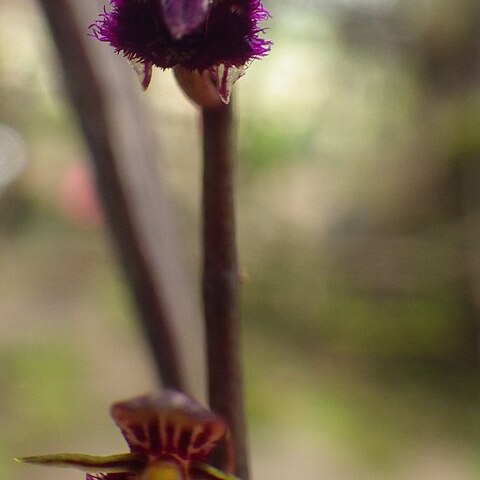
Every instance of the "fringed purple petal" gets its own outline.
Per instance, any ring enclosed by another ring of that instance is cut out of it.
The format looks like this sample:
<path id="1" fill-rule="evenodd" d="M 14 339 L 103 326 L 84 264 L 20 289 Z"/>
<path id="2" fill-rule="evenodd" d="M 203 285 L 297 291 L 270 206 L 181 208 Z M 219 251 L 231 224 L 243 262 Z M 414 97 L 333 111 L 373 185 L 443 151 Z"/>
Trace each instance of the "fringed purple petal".
<path id="1" fill-rule="evenodd" d="M 207 18 L 202 38 L 195 55 L 185 60 L 183 64 L 186 68 L 203 70 L 208 69 L 215 65 L 223 64 L 229 66 L 241 67 L 252 60 L 263 57 L 270 50 L 271 42 L 264 40 L 260 35 L 264 30 L 258 26 L 260 21 L 268 17 L 268 14 L 262 6 L 260 0 L 220 0 L 214 3 Z"/>
<path id="2" fill-rule="evenodd" d="M 117 53 L 121 53 L 136 64 L 145 66 L 142 82 L 145 87 L 148 83 L 150 66 L 154 65 L 164 69 L 179 65 L 189 70 L 210 71 L 217 75 L 218 85 L 224 101 L 228 99 L 230 89 L 233 82 L 234 72 L 239 72 L 253 60 L 265 56 L 271 48 L 271 42 L 262 38 L 266 30 L 258 25 L 270 16 L 259 0 L 110 0 L 111 10 L 105 11 L 91 27 L 91 32 L 94 37 L 111 45 Z M 218 76 L 219 69 L 224 71 Z"/>
<path id="3" fill-rule="evenodd" d="M 163 68 L 173 67 L 177 62 L 171 56 L 176 52 L 171 52 L 169 46 L 173 40 L 163 20 L 160 8 L 156 0 L 111 0 L 111 11 L 104 11 L 96 22 L 90 27 L 92 35 L 101 41 L 109 43 L 117 53 L 121 53 L 130 60 L 148 64 L 154 64 Z M 161 52 L 161 58 L 158 57 Z"/>

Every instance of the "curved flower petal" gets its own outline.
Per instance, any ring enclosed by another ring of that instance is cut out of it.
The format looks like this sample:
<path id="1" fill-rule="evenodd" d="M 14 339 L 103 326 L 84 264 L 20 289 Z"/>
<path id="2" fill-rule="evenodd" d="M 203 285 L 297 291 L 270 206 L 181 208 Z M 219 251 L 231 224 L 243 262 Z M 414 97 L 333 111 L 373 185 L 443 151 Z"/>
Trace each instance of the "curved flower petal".
<path id="1" fill-rule="evenodd" d="M 121 430 L 132 452 L 147 455 L 150 460 L 171 456 L 185 460 L 195 459 L 203 461 L 226 435 L 228 431 L 228 427 L 222 417 L 210 411 L 186 395 L 172 390 L 167 390 L 160 394 L 142 396 L 129 401 L 116 403 L 112 406 L 111 413 L 112 417 Z"/>

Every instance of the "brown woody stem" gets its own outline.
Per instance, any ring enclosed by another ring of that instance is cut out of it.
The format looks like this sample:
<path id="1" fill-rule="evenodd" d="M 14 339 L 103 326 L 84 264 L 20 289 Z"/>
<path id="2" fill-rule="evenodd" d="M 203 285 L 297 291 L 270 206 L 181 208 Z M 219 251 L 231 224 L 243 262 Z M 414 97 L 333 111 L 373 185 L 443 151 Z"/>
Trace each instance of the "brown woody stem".
<path id="1" fill-rule="evenodd" d="M 231 429 L 235 451 L 235 473 L 244 480 L 248 480 L 248 469 L 245 436 L 245 427 L 243 397 L 243 380 L 240 350 L 240 332 L 238 298 L 238 275 L 234 202 L 234 142 L 232 109 L 231 105 L 222 105 L 218 107 L 203 110 L 203 147 L 204 161 L 203 184 L 203 295 L 206 326 L 208 369 L 209 375 L 209 398 L 211 408 L 222 415 L 227 421 Z"/>

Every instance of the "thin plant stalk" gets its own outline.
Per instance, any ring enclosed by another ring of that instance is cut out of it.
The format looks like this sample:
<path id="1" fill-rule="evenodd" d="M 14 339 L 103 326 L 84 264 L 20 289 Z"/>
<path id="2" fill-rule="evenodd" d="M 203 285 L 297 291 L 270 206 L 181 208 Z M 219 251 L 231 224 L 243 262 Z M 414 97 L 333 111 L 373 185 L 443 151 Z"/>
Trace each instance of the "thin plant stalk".
<path id="1" fill-rule="evenodd" d="M 200 317 L 191 303 L 192 296 L 187 284 L 188 278 L 181 264 L 177 238 L 166 196 L 156 170 L 156 145 L 140 104 L 132 92 L 129 71 L 116 71 L 120 66 L 108 52 L 96 46 L 86 34 L 85 28 L 86 20 L 96 14 L 95 2 L 39 0 L 52 34 L 63 70 L 66 89 L 76 113 L 87 145 L 90 151 L 98 190 L 108 224 L 139 314 L 139 320 L 152 351 L 159 378 L 164 386 L 187 392 L 201 398 L 204 390 L 194 384 L 204 376 L 203 362 L 192 358 L 191 340 L 187 338 L 188 348 L 182 348 L 182 337 L 194 335 L 196 342 L 201 342 L 193 322 Z"/>
<path id="2" fill-rule="evenodd" d="M 212 409 L 222 415 L 230 425 L 235 451 L 235 473 L 244 480 L 248 480 L 249 475 L 246 449 L 242 365 L 240 351 L 240 339 L 241 335 L 239 319 L 238 276 L 234 199 L 234 140 L 232 106 L 223 104 L 214 108 L 206 108 L 202 110 L 203 130 L 203 195 L 202 201 L 203 223 L 203 296 L 206 327 L 209 401 Z"/>

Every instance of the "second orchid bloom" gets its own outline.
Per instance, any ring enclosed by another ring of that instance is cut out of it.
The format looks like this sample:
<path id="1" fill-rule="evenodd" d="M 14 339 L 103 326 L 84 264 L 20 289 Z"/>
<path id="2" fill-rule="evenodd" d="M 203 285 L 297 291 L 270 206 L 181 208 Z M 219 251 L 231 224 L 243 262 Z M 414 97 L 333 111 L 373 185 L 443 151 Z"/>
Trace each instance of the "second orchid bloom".
<path id="1" fill-rule="evenodd" d="M 112 405 L 111 413 L 114 420 L 120 429 L 130 449 L 130 453 L 102 457 L 79 454 L 55 454 L 21 458 L 19 462 L 61 467 L 73 467 L 87 471 L 86 480 L 239 480 L 231 474 L 233 463 L 233 450 L 228 427 L 222 417 L 210 411 L 189 397 L 177 391 L 167 390 L 161 394 L 148 395 Z M 211 453 L 221 441 L 226 445 L 225 471 L 220 471 L 206 463 Z"/>

